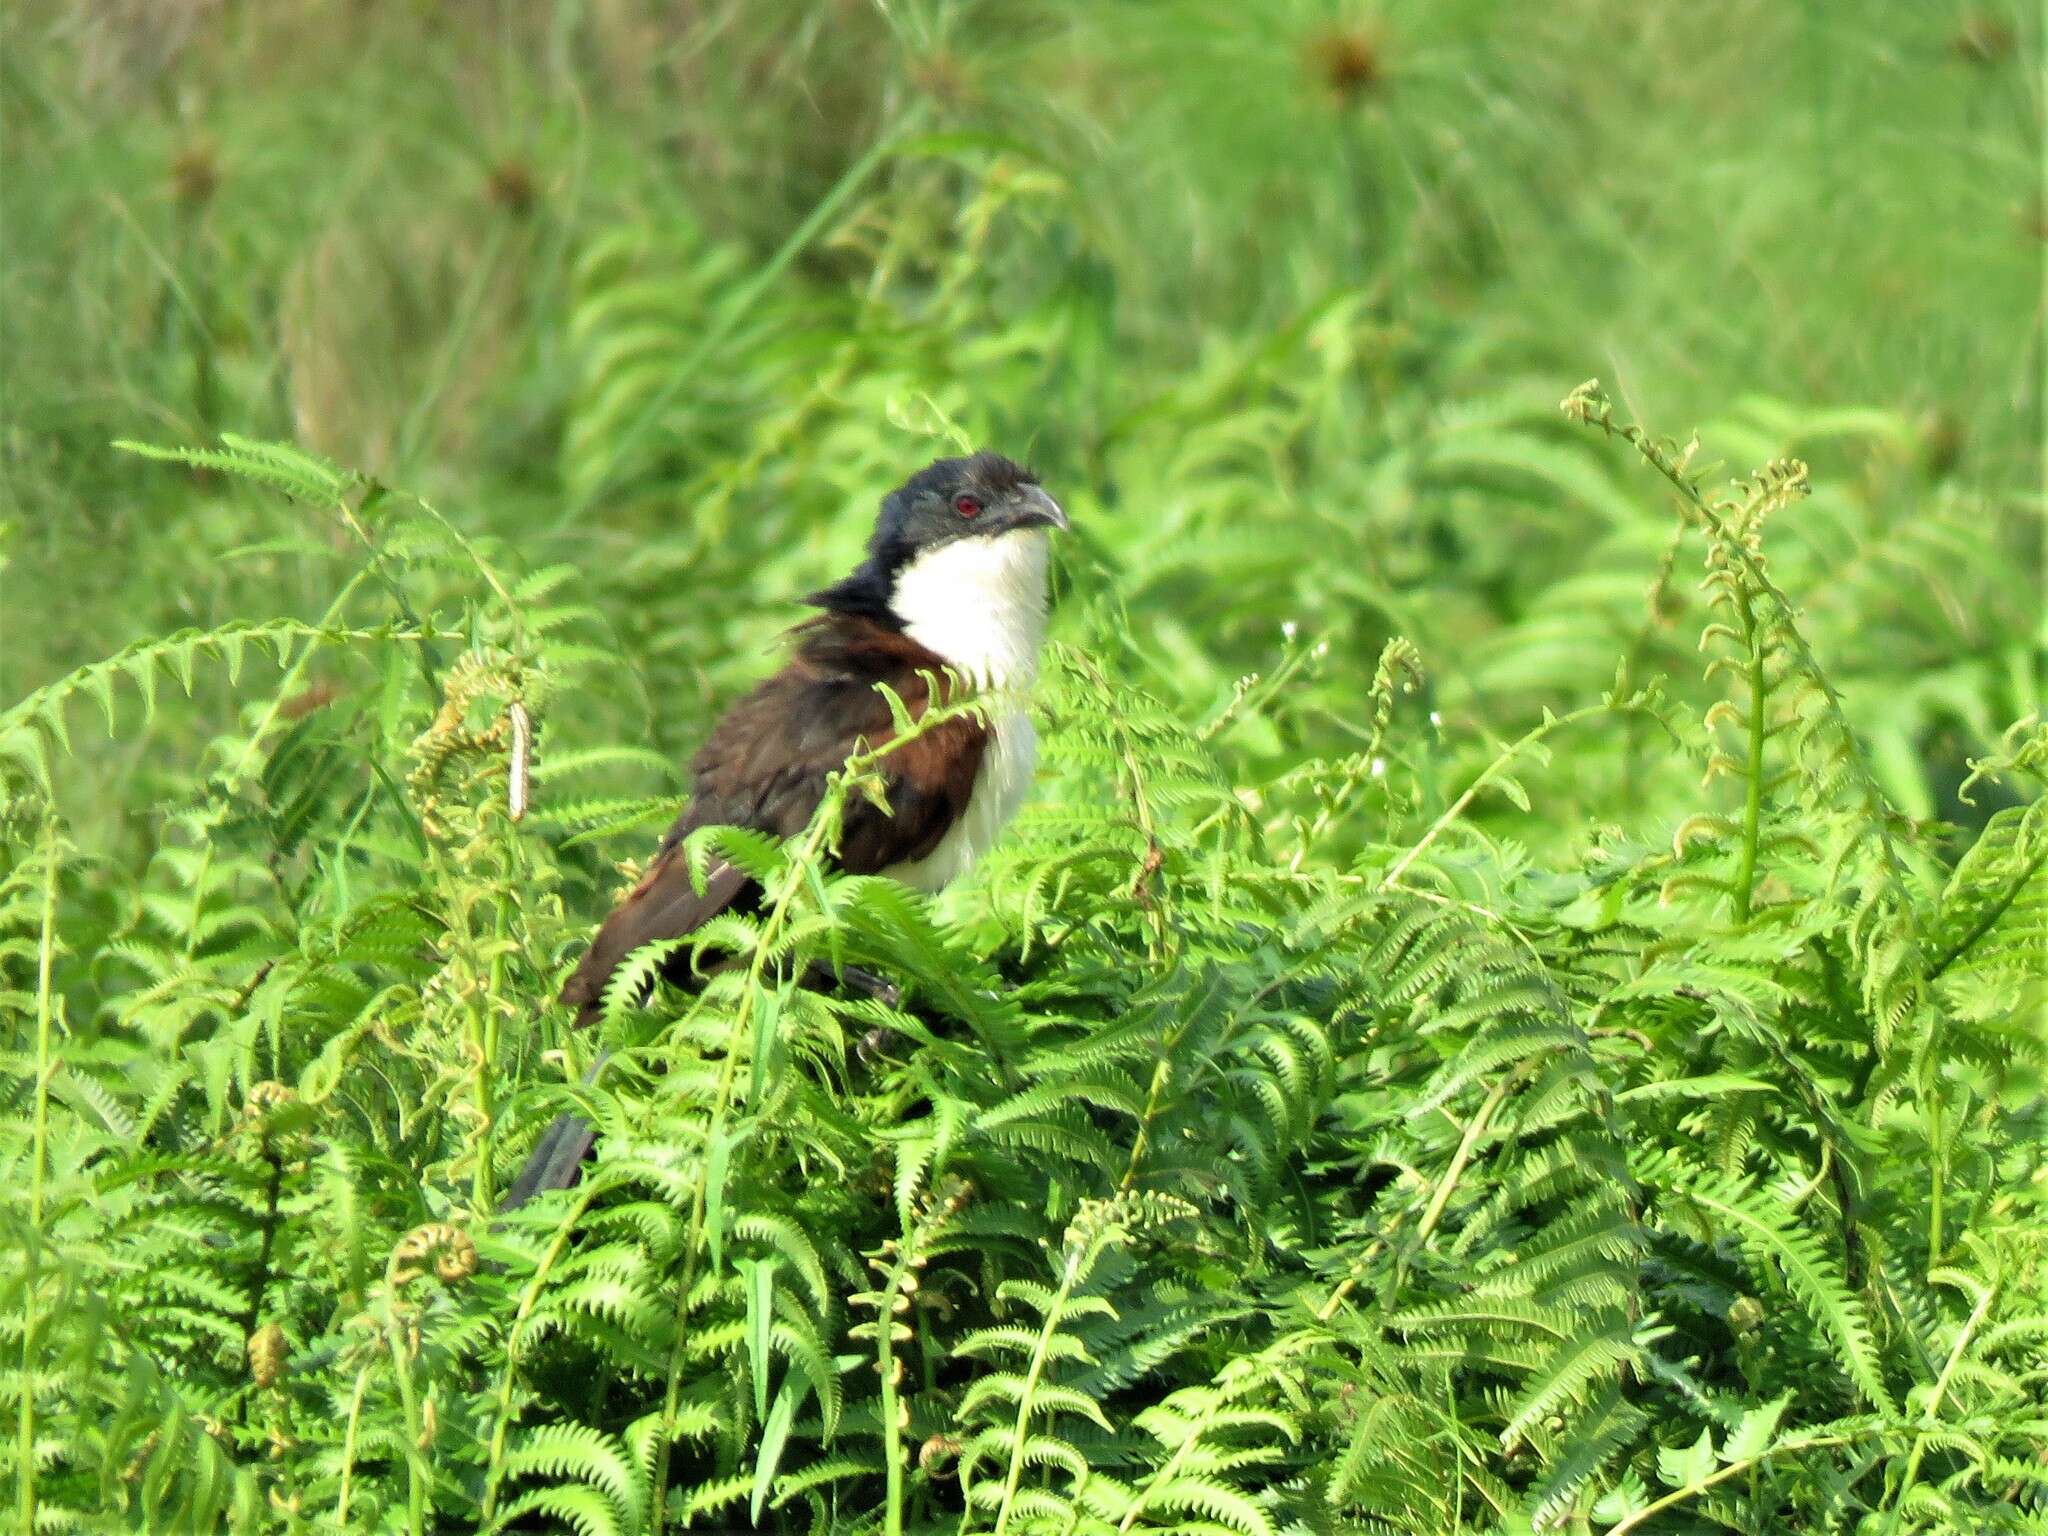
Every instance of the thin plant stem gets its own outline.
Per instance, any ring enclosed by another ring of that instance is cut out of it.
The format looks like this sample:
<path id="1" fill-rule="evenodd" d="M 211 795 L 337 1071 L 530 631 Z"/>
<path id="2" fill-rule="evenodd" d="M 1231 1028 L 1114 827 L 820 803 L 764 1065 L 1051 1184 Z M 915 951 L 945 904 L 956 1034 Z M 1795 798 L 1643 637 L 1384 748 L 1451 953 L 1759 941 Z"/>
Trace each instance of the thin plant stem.
<path id="1" fill-rule="evenodd" d="M 1067 1303 L 1083 1268 L 1089 1245 L 1077 1240 L 1067 1254 L 1058 1290 L 1053 1297 L 1033 1349 L 1020 1392 L 1010 1459 L 994 1528 L 994 1536 L 1003 1536 L 1020 1486 L 1025 1459 L 1029 1418 L 1038 1384 L 1044 1372 L 1052 1344 Z"/>
<path id="2" fill-rule="evenodd" d="M 45 821 L 42 844 L 44 886 L 38 946 L 36 1010 L 36 1066 L 31 1157 L 29 1214 L 31 1233 L 26 1265 L 17 1447 L 17 1504 L 21 1530 L 31 1532 L 36 1528 L 35 1389 L 40 1320 L 37 1309 L 49 1133 L 49 1093 L 56 1011 L 52 984 L 59 869 L 59 844 L 56 821 L 52 818 Z"/>
<path id="3" fill-rule="evenodd" d="M 1745 1458 L 1723 1467 L 1706 1477 L 1667 1494 L 1626 1517 L 1608 1529 L 1606 1536 L 1622 1536 L 1656 1515 L 1704 1492 L 1767 1461 L 1772 1457 L 1786 1452 L 1821 1448 L 1853 1443 L 1854 1436 L 1840 1434 L 1791 1438 L 1756 1456 Z"/>
<path id="4" fill-rule="evenodd" d="M 1765 746 L 1768 734 L 1766 714 L 1767 688 L 1765 647 L 1748 594 L 1738 588 L 1736 602 L 1746 635 L 1748 655 L 1744 674 L 1749 694 L 1746 775 L 1741 844 L 1734 886 L 1734 914 L 1737 924 L 1747 924 L 1751 916 L 1759 850 L 1762 805 L 1765 785 Z"/>
<path id="5" fill-rule="evenodd" d="M 507 1438 L 512 1418 L 511 1402 L 522 1340 L 549 1276 L 589 1208 L 607 1187 L 601 1179 L 587 1179 L 579 1191 L 577 1200 L 556 1228 L 555 1234 L 524 1289 L 505 1339 L 494 1397 L 493 1430 L 486 1461 L 481 1517 L 483 1526 L 489 1526 L 495 1514 L 502 1487 Z"/>
<path id="6" fill-rule="evenodd" d="M 422 1468 L 422 1421 L 416 1386 L 412 1379 L 406 1341 L 395 1310 L 397 1304 L 394 1297 L 385 1320 L 385 1332 L 404 1415 L 408 1442 L 405 1457 L 407 1468 L 407 1515 L 409 1536 L 424 1536 L 430 1505 L 430 1492 Z"/>
<path id="7" fill-rule="evenodd" d="M 1380 879 L 1381 888 L 1393 888 L 1405 872 L 1467 808 L 1480 793 L 1505 772 L 1506 768 L 1526 751 L 1550 735 L 1588 719 L 1611 713 L 1653 713 L 1647 705 L 1629 699 L 1586 706 L 1561 716 L 1551 716 L 1513 742 L 1497 756 Z"/>
<path id="8" fill-rule="evenodd" d="M 341 1456 L 341 1475 L 334 1522 L 335 1530 L 346 1530 L 351 1503 L 355 1453 L 362 1409 L 370 1377 L 370 1367 L 367 1363 L 358 1371 L 347 1418 Z"/>
<path id="9" fill-rule="evenodd" d="M 885 1480 L 884 1536 L 902 1536 L 904 1521 L 904 1456 L 896 1378 L 900 1367 L 893 1349 L 894 1301 L 900 1294 L 915 1251 L 914 1234 L 908 1232 L 885 1283 L 878 1290 L 882 1298 L 876 1322 L 877 1366 L 880 1379 L 881 1421 L 884 1442 Z"/>

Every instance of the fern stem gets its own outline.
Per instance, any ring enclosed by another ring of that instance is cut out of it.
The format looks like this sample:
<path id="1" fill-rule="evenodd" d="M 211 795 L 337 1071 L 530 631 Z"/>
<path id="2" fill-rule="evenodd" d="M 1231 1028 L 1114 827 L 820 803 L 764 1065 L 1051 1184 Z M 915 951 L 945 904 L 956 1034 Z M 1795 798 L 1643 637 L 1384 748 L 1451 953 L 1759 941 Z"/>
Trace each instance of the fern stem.
<path id="1" fill-rule="evenodd" d="M 905 1455 L 899 1422 L 899 1404 L 885 1343 L 882 1350 L 883 1370 L 881 1393 L 881 1407 L 885 1462 L 885 1536 L 902 1536 L 904 1512 L 904 1465 Z M 886 1338 L 892 1320 L 885 1314 L 881 1321 L 879 1332 Z"/>
<path id="2" fill-rule="evenodd" d="M 1789 1438 L 1755 1456 L 1744 1458 L 1721 1468 L 1710 1475 L 1665 1495 L 1622 1519 L 1607 1531 L 1606 1536 L 1623 1536 L 1652 1517 L 1760 1464 L 1781 1453 L 1821 1448 L 1854 1443 L 1858 1437 L 1846 1433 Z"/>
<path id="3" fill-rule="evenodd" d="M 1468 1124 L 1453 1155 L 1419 1223 L 1412 1242 L 1412 1249 L 1419 1251 L 1434 1231 L 1456 1186 L 1493 1117 L 1515 1084 L 1527 1069 L 1525 1065 L 1502 1077 L 1495 1085 Z"/>
<path id="4" fill-rule="evenodd" d="M 1025 1458 L 1028 1424 L 1034 1395 L 1050 1354 L 1051 1344 L 1076 1281 L 1081 1272 L 1087 1245 L 1076 1241 L 1070 1247 L 1063 1270 L 1060 1286 L 1048 1308 L 1027 1369 L 1020 1393 L 1011 1455 L 992 1536 L 1003 1536 L 1020 1484 Z"/>
<path id="5" fill-rule="evenodd" d="M 1170 1060 L 1176 1039 L 1162 1038 L 1159 1056 L 1155 1062 L 1148 1089 L 1147 1100 L 1125 1169 L 1118 1186 L 1118 1193 L 1127 1193 L 1132 1189 L 1145 1152 L 1148 1148 L 1150 1131 L 1159 1111 L 1167 1087 L 1171 1080 Z"/>
<path id="6" fill-rule="evenodd" d="M 1749 695 L 1746 778 L 1741 846 L 1733 893 L 1734 915 L 1738 925 L 1747 924 L 1751 916 L 1759 850 L 1762 803 L 1765 783 L 1766 703 L 1768 685 L 1764 644 L 1747 591 L 1737 586 L 1736 601 L 1749 652 L 1744 673 Z"/>
<path id="7" fill-rule="evenodd" d="M 234 766 L 226 776 L 225 785 L 230 791 L 244 780 L 264 736 L 297 688 L 308 664 L 318 648 L 317 642 L 309 642 L 287 669 L 263 714 L 254 725 Z M 361 566 L 342 584 L 315 627 L 323 632 L 338 624 L 342 613 L 358 587 L 371 573 L 370 566 Z"/>
<path id="8" fill-rule="evenodd" d="M 1659 562 L 1656 574 L 1646 593 L 1646 613 L 1643 625 L 1635 632 L 1617 675 L 1617 686 L 1640 690 L 1653 680 L 1645 675 L 1657 645 L 1658 631 L 1669 626 L 1663 615 L 1686 530 L 1682 520 L 1674 526 Z M 1621 792 L 1624 805 L 1632 814 L 1641 807 L 1641 741 L 1637 721 L 1631 720 L 1625 729 Z"/>
<path id="9" fill-rule="evenodd" d="M 846 773 L 827 795 L 787 864 L 756 938 L 745 989 L 734 1017 L 704 1142 L 707 1152 L 722 1139 L 737 1082 L 739 1061 L 751 1045 L 754 1013 L 765 982 L 768 957 L 774 953 L 791 906 L 826 841 L 835 791 L 843 800 Z M 705 1242 L 711 1192 L 708 1186 L 710 1157 L 701 1158 L 694 1181 L 683 1272 L 676 1289 L 673 1334 L 664 1390 L 661 1446 L 655 1463 L 649 1530 L 659 1536 L 662 1529 L 675 1417 L 679 1406 L 686 1319 L 698 1272 L 698 1256 Z"/>
<path id="10" fill-rule="evenodd" d="M 36 1006 L 36 1070 L 30 1180 L 30 1244 L 26 1257 L 17 1459 L 18 1509 L 23 1532 L 35 1530 L 37 1496 L 34 1449 L 37 1352 L 39 1321 L 37 1313 L 45 1178 L 48 1156 L 49 1087 L 53 1065 L 51 1055 L 55 1013 L 52 983 L 59 867 L 57 825 L 53 817 L 45 821 L 43 840 L 44 885 L 39 937 Z"/>
<path id="11" fill-rule="evenodd" d="M 1611 713 L 1652 713 L 1645 704 L 1632 700 L 1620 700 L 1585 706 L 1561 716 L 1550 716 L 1506 747 L 1427 829 L 1421 839 L 1405 851 L 1379 882 L 1382 888 L 1393 887 L 1407 870 L 1468 807 L 1479 794 L 1506 770 L 1520 755 L 1552 734 L 1587 719 Z"/>
<path id="12" fill-rule="evenodd" d="M 1304 1331 L 1283 1339 L 1256 1357 L 1243 1356 L 1222 1368 L 1198 1418 L 1191 1422 L 1171 1455 L 1155 1469 L 1143 1486 L 1137 1489 L 1116 1529 L 1120 1536 L 1127 1536 L 1156 1493 L 1178 1482 L 1184 1467 L 1205 1444 L 1205 1438 L 1232 1401 L 1259 1378 L 1243 1374 L 1243 1368 L 1273 1370 L 1313 1341 L 1316 1335 Z"/>
<path id="13" fill-rule="evenodd" d="M 249 1305 L 244 1316 L 244 1335 L 253 1335 L 261 1320 L 261 1313 L 267 1290 L 278 1222 L 278 1212 L 283 1173 L 283 1162 L 275 1153 L 266 1148 L 265 1157 L 269 1167 L 265 1191 L 265 1205 L 259 1249 Z"/>
<path id="14" fill-rule="evenodd" d="M 1062 655 L 1069 665 L 1084 673 L 1100 698 L 1109 706 L 1106 716 L 1115 735 L 1120 786 L 1131 802 L 1134 820 L 1145 839 L 1146 852 L 1128 890 L 1129 897 L 1142 904 L 1149 928 L 1148 958 L 1156 963 L 1165 952 L 1167 939 L 1166 915 L 1152 888 L 1164 864 L 1164 850 L 1146 787 L 1142 752 L 1122 723 L 1120 712 L 1115 708 L 1116 691 L 1093 659 L 1073 648 L 1062 648 Z"/>
<path id="15" fill-rule="evenodd" d="M 354 534 L 368 556 L 368 568 L 382 584 L 402 618 L 417 629 L 424 626 L 401 582 L 389 570 L 389 557 L 355 509 L 351 508 L 342 496 L 337 495 L 332 504 L 349 530 Z M 439 656 L 430 639 L 422 643 L 418 655 L 422 677 L 430 696 L 437 698 L 441 695 Z M 385 494 L 374 485 L 361 501 L 361 511 L 365 513 Z"/>
<path id="16" fill-rule="evenodd" d="M 407 1442 L 406 1448 L 408 1527 L 409 1536 L 423 1536 L 429 1507 L 429 1491 L 423 1473 L 422 1423 L 416 1387 L 412 1380 L 406 1349 L 406 1342 L 393 1309 L 385 1317 L 385 1331 L 405 1419 Z"/>
<path id="17" fill-rule="evenodd" d="M 1995 898 L 1969 930 L 1941 953 L 1928 968 L 1927 978 L 1931 983 L 1988 934 L 2048 862 L 2048 843 L 2044 843 L 2042 850 Z"/>
<path id="18" fill-rule="evenodd" d="M 502 1486 L 507 1436 L 512 1416 L 511 1399 L 522 1337 L 548 1278 L 586 1212 L 605 1188 L 603 1180 L 587 1177 L 581 1187 L 575 1204 L 557 1227 L 553 1238 L 521 1295 L 520 1302 L 506 1336 L 497 1384 L 494 1423 L 485 1469 L 485 1483 L 480 1523 L 488 1528 L 495 1513 Z"/>
<path id="19" fill-rule="evenodd" d="M 494 942 L 488 968 L 488 984 L 478 1012 L 476 1107 L 481 1120 L 471 1194 L 477 1212 L 489 1211 L 494 1203 L 493 1147 L 495 1124 L 495 1084 L 501 1024 L 500 1001 L 504 994 L 506 951 L 510 936 L 507 895 L 501 891 L 496 906 Z M 508 830 L 508 836 L 516 839 L 516 830 Z"/>
<path id="20" fill-rule="evenodd" d="M 1940 1263 L 1944 1247 L 1945 1227 L 1945 1190 L 1948 1177 L 1948 1162 L 1939 1079 L 1933 1067 L 1933 1039 L 1939 1026 L 1930 1024 L 1927 1054 L 1928 1064 L 1917 1074 L 1927 1122 L 1927 1136 L 1930 1154 L 1929 1160 L 1928 1259 L 1930 1263 Z"/>
<path id="21" fill-rule="evenodd" d="M 1648 464 L 1677 490 L 1732 563 L 1740 566 L 1754 591 L 1768 599 L 1777 615 L 1777 631 L 1820 698 L 1822 708 L 1856 772 L 1867 817 L 1882 855 L 1889 884 L 1902 889 L 1907 872 L 1887 819 L 1889 811 L 1863 739 L 1851 726 L 1839 692 L 1827 677 L 1796 622 L 1794 606 L 1768 574 L 1762 562 L 1695 485 L 1680 463 L 1639 426 L 1615 423 L 1611 404 L 1597 391 L 1597 381 L 1590 381 L 1565 402 L 1567 416 L 1630 443 Z"/>
<path id="22" fill-rule="evenodd" d="M 1315 1314 L 1317 1321 L 1326 1323 L 1334 1316 L 1346 1297 L 1354 1290 L 1364 1275 L 1366 1268 L 1384 1247 L 1383 1239 L 1375 1239 L 1348 1267 L 1346 1274 Z"/>
<path id="23" fill-rule="evenodd" d="M 915 1247 L 915 1230 L 907 1232 L 890 1274 L 880 1289 L 881 1298 L 876 1325 L 878 1370 L 880 1381 L 880 1408 L 885 1460 L 885 1536 L 902 1536 L 904 1521 L 904 1464 L 906 1459 L 899 1420 L 901 1410 L 896 1385 L 901 1366 L 893 1351 L 894 1305 L 896 1298 L 906 1293 L 902 1289 Z"/>
<path id="24" fill-rule="evenodd" d="M 192 880 L 192 890 L 189 911 L 185 924 L 184 958 L 188 961 L 192 959 L 201 940 L 201 922 L 204 912 L 207 878 L 210 873 L 215 851 L 215 842 L 210 836 L 201 849 L 198 867 Z"/>
<path id="25" fill-rule="evenodd" d="M 408 496 L 414 506 L 431 519 L 450 537 L 501 603 L 512 626 L 512 647 L 522 660 L 526 660 L 527 622 L 524 609 L 490 563 L 481 554 L 473 541 L 448 517 L 428 502 L 416 496 Z"/>
<path id="26" fill-rule="evenodd" d="M 665 1378 L 660 1446 L 655 1461 L 649 1519 L 652 1536 L 660 1536 L 663 1525 L 675 1420 L 679 1405 L 688 1312 L 698 1273 L 698 1256 L 704 1244 L 709 1213 L 709 1152 L 723 1137 L 742 1057 L 751 1043 L 755 1008 L 764 984 L 767 963 L 811 863 L 824 844 L 833 797 L 830 790 L 795 852 L 789 857 L 770 907 L 756 936 L 747 981 L 730 1032 L 704 1140 L 707 1155 L 700 1159 L 692 1189 L 690 1221 L 685 1241 L 684 1268 L 675 1290 L 676 1301 L 671 1323 L 672 1338 Z"/>
<path id="27" fill-rule="evenodd" d="M 356 1448 L 362 1407 L 368 1387 L 370 1368 L 367 1364 L 358 1372 L 349 1407 L 341 1455 L 341 1473 L 335 1517 L 335 1530 L 346 1531 L 351 1501 Z"/>
<path id="28" fill-rule="evenodd" d="M 693 1181 L 689 1226 L 685 1240 L 684 1267 L 675 1289 L 675 1305 L 671 1321 L 672 1338 L 665 1378 L 660 1446 L 655 1461 L 649 1519 L 652 1536 L 660 1536 L 663 1525 L 675 1420 L 679 1406 L 687 1320 L 698 1273 L 698 1257 L 706 1238 L 711 1192 L 709 1188 L 710 1151 L 722 1138 L 738 1075 L 738 1064 L 751 1039 L 754 1007 L 764 981 L 766 958 L 781 927 L 779 919 L 793 899 L 798 881 L 789 877 L 798 867 L 793 861 L 757 937 L 747 982 L 731 1029 L 703 1145 L 706 1150 Z"/>
<path id="29" fill-rule="evenodd" d="M 1201 1420 L 1188 1426 L 1185 1434 L 1168 1459 L 1158 1467 L 1142 1488 L 1138 1489 L 1117 1527 L 1118 1536 L 1128 1536 L 1139 1516 L 1143 1513 L 1152 1494 L 1177 1479 L 1185 1462 L 1202 1443 L 1208 1426 L 1223 1400 L 1219 1394 L 1208 1406 Z"/>

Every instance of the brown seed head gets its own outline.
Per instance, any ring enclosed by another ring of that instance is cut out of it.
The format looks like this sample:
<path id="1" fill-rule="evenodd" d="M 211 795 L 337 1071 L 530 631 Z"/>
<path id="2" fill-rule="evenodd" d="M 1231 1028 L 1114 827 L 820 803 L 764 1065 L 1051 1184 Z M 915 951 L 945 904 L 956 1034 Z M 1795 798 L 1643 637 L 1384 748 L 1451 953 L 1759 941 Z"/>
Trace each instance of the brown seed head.
<path id="1" fill-rule="evenodd" d="M 1952 51 L 1965 62 L 1983 68 L 1995 67 L 2011 55 L 2016 41 L 2012 27 L 2004 18 L 1982 12 L 1973 12 L 1963 17 L 1951 42 Z"/>
<path id="2" fill-rule="evenodd" d="M 1954 410 L 1944 406 L 1932 409 L 1922 417 L 1918 429 L 1921 466 L 1928 478 L 1939 480 L 1953 472 L 1962 459 L 1967 445 L 1967 435 L 1964 422 Z"/>
<path id="3" fill-rule="evenodd" d="M 487 193 L 491 200 L 514 216 L 522 217 L 530 212 L 538 199 L 539 189 L 535 174 L 529 166 L 516 158 L 506 157 L 492 166 L 487 179 Z"/>
<path id="4" fill-rule="evenodd" d="M 174 200 L 187 208 L 197 208 L 209 202 L 219 187 L 220 175 L 217 154 L 212 144 L 205 141 L 198 141 L 179 151 L 173 158 L 169 167 L 169 181 Z"/>
<path id="5" fill-rule="evenodd" d="M 942 107 L 957 108 L 967 100 L 970 90 L 969 77 L 956 56 L 942 48 L 917 59 L 910 67 L 911 79 L 915 87 Z"/>
<path id="6" fill-rule="evenodd" d="M 1304 47 L 1304 66 L 1311 80 L 1340 104 L 1347 107 L 1379 92 L 1386 82 L 1386 63 L 1383 42 L 1375 31 L 1357 25 L 1328 28 L 1311 36 Z"/>

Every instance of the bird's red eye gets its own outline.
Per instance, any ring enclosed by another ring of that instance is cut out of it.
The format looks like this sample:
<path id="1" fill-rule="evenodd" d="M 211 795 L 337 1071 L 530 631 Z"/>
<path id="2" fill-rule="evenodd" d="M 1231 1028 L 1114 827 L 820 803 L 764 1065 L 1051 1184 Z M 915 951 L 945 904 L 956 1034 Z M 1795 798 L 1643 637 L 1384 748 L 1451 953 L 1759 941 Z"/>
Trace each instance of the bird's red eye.
<path id="1" fill-rule="evenodd" d="M 964 518 L 973 518 L 983 510 L 981 500 L 971 495 L 963 494 L 955 498 L 953 505 L 957 513 Z"/>

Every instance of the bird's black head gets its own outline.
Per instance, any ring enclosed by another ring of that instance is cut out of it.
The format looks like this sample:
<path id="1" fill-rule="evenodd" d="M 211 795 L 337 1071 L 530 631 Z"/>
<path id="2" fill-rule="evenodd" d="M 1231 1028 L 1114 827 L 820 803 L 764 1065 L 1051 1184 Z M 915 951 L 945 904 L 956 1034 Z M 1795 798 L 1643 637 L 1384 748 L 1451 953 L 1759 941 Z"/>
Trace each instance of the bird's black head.
<path id="1" fill-rule="evenodd" d="M 806 599 L 817 606 L 885 618 L 890 616 L 889 602 L 897 573 L 920 555 L 962 539 L 992 539 L 1027 529 L 1069 529 L 1069 520 L 1032 471 L 998 454 L 982 451 L 968 456 L 936 459 L 884 498 L 864 563 L 846 578 Z"/>

